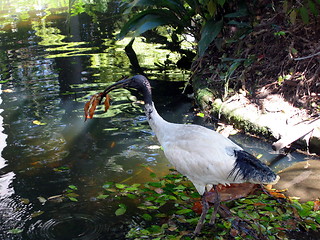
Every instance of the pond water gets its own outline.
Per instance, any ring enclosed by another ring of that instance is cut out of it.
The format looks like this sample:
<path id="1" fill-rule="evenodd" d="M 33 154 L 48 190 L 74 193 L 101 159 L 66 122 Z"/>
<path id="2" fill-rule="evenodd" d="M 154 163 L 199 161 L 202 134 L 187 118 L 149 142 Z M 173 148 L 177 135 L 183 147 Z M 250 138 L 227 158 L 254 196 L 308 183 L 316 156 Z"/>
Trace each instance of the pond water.
<path id="1" fill-rule="evenodd" d="M 117 218 L 114 213 L 119 203 L 96 199 L 103 191 L 103 183 L 111 181 L 132 184 L 151 180 L 150 171 L 155 172 L 159 177 L 165 175 L 170 167 L 148 125 L 140 104 L 135 102 L 134 94 L 126 90 L 120 90 L 112 94 L 112 106 L 106 114 L 99 110 L 94 119 L 84 122 L 83 111 L 84 104 L 92 94 L 101 91 L 112 82 L 119 80 L 122 76 L 135 74 L 123 49 L 131 39 L 125 39 L 119 42 L 112 41 L 112 34 L 115 30 L 114 19 L 110 17 L 108 21 L 101 20 L 95 23 L 88 15 L 69 16 L 69 4 L 64 1 L 49 2 L 41 5 L 38 0 L 33 3 L 13 0 L 0 3 L 0 151 L 0 239 L 91 239 L 122 239 L 129 225 L 135 223 L 135 212 Z M 179 56 L 161 48 L 156 44 L 146 43 L 139 37 L 133 44 L 141 66 L 150 79 L 154 90 L 154 100 L 160 114 L 166 119 L 173 122 L 206 124 L 202 118 L 195 116 L 193 102 L 186 95 L 182 93 L 188 76 L 186 72 L 166 65 L 166 61 L 176 62 Z M 269 162 L 278 155 L 270 153 L 270 144 L 240 135 L 232 136 L 236 142 L 254 154 L 262 154 L 262 161 Z M 277 171 L 296 161 L 303 161 L 305 156 L 297 154 L 292 154 L 273 164 L 273 168 Z M 63 199 L 61 195 L 67 192 L 73 193 L 69 199 Z M 117 4 L 116 0 L 108 4 Z M 117 8 L 112 8 L 115 14 Z"/>

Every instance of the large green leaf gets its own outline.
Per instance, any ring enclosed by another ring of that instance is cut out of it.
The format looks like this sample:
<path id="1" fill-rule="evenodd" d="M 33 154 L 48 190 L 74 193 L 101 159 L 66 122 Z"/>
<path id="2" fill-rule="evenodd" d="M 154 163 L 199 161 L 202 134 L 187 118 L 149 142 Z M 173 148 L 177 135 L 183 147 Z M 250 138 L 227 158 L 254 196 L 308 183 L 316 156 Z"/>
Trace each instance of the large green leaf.
<path id="1" fill-rule="evenodd" d="M 229 18 L 236 18 L 241 17 L 248 16 L 249 12 L 248 13 L 247 5 L 244 3 L 239 3 L 238 10 L 235 12 L 224 15 L 224 17 Z"/>
<path id="2" fill-rule="evenodd" d="M 319 11 L 317 7 L 313 1 L 309 0 L 308 3 L 309 8 L 310 10 L 313 14 L 313 15 L 317 17 L 319 15 Z"/>
<path id="3" fill-rule="evenodd" d="M 307 24 L 309 23 L 309 14 L 307 8 L 304 6 L 300 8 L 299 11 L 299 12 L 304 23 Z"/>
<path id="4" fill-rule="evenodd" d="M 144 11 L 137 14 L 133 17 L 122 27 L 121 31 L 117 37 L 119 38 L 117 39 L 122 39 L 131 31 L 133 31 L 133 37 L 139 36 L 140 35 L 146 31 L 157 27 L 163 25 L 181 26 L 182 22 L 169 10 L 163 9 L 150 9 Z"/>
<path id="5" fill-rule="evenodd" d="M 127 7 L 124 13 L 129 13 L 133 7 L 157 7 L 158 9 L 161 8 L 167 8 L 179 15 L 182 15 L 185 11 L 185 9 L 182 2 L 179 0 L 135 0 L 133 1 L 127 5 Z"/>
<path id="6" fill-rule="evenodd" d="M 198 0 L 185 0 L 185 1 L 191 8 L 196 9 L 198 6 L 199 8 L 200 2 L 199 4 Z"/>
<path id="7" fill-rule="evenodd" d="M 220 32 L 222 28 L 223 24 L 223 20 L 217 21 L 213 20 L 215 19 L 211 19 L 207 21 L 202 30 L 201 37 L 201 38 L 198 44 L 198 53 L 200 57 L 204 54 L 207 49 L 212 41 L 213 41 Z"/>

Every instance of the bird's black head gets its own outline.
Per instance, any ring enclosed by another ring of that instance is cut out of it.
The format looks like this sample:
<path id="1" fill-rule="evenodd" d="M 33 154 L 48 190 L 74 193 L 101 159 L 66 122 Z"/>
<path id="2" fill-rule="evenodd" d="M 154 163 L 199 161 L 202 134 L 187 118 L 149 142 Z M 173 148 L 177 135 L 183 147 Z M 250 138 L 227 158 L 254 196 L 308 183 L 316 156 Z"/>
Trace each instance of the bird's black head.
<path id="1" fill-rule="evenodd" d="M 109 86 L 104 92 L 104 96 L 108 93 L 115 89 L 122 88 L 136 89 L 143 94 L 145 103 L 147 103 L 151 104 L 152 100 L 151 93 L 151 87 L 149 82 L 145 76 L 141 75 L 136 75 L 132 77 L 122 80 L 119 81 Z"/>

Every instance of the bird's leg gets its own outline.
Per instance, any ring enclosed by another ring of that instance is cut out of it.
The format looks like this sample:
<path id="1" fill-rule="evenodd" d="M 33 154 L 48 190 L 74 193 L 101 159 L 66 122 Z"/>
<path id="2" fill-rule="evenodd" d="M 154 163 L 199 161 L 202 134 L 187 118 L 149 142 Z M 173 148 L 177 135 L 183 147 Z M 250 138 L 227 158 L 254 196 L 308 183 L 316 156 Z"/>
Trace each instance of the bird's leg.
<path id="1" fill-rule="evenodd" d="M 261 190 L 268 196 L 274 199 L 279 203 L 281 203 L 281 200 L 278 198 L 277 198 L 270 193 L 264 186 L 263 184 L 260 184 Z"/>
<path id="2" fill-rule="evenodd" d="M 214 191 L 215 193 L 214 208 L 210 221 L 210 223 L 208 223 L 213 225 L 215 223 L 216 215 L 219 209 L 220 205 L 220 195 L 219 193 L 216 185 L 213 185 Z"/>
<path id="3" fill-rule="evenodd" d="M 224 218 L 226 218 L 232 216 L 232 214 L 230 210 L 228 209 L 226 205 L 222 204 L 220 204 L 219 209 L 219 211 L 218 211 L 220 215 Z"/>
<path id="4" fill-rule="evenodd" d="M 209 204 L 206 199 L 207 190 L 205 190 L 204 194 L 202 196 L 202 212 L 200 218 L 194 231 L 194 235 L 196 235 L 200 233 L 202 227 L 207 213 L 209 208 Z"/>

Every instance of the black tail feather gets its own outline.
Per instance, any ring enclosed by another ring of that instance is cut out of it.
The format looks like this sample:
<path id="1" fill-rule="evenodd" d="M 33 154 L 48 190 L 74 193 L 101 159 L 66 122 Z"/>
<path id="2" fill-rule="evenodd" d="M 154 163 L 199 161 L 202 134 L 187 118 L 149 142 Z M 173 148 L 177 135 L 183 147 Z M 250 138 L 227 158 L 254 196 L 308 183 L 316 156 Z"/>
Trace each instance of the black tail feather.
<path id="1" fill-rule="evenodd" d="M 257 183 L 266 184 L 274 182 L 276 180 L 277 176 L 268 166 L 249 153 L 245 151 L 241 150 L 234 150 L 235 155 L 236 159 L 234 167 L 231 172 L 230 171 L 229 177 L 233 176 L 235 181 L 236 177 L 237 178 L 241 176 L 242 179 L 248 182 L 252 182 Z"/>

